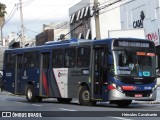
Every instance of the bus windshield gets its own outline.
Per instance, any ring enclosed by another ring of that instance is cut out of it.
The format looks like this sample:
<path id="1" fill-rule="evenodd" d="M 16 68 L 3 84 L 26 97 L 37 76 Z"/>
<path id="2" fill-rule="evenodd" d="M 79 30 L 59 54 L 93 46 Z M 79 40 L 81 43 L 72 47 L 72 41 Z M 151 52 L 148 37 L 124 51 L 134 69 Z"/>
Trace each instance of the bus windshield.
<path id="1" fill-rule="evenodd" d="M 149 52 L 144 52 L 128 51 L 124 50 L 122 51 L 113 51 L 114 59 L 114 63 L 115 75 L 121 75 L 136 76 L 143 77 L 141 76 L 150 77 L 155 76 L 155 53 Z"/>

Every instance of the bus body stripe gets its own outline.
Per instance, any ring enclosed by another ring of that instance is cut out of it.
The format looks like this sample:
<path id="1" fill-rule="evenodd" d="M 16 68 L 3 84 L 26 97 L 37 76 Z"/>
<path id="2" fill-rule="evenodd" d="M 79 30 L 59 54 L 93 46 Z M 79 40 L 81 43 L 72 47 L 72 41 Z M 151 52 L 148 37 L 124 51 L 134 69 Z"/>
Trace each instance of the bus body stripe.
<path id="1" fill-rule="evenodd" d="M 47 81 L 46 76 L 43 70 L 42 75 L 43 84 L 47 97 L 49 94 L 49 90 Z"/>

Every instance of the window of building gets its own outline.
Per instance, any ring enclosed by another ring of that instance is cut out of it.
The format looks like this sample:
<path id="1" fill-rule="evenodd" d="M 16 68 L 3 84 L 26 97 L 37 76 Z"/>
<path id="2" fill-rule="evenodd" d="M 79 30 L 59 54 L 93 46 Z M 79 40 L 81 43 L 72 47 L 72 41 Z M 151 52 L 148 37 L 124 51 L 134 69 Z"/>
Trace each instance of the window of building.
<path id="1" fill-rule="evenodd" d="M 67 67 L 71 68 L 75 67 L 76 61 L 76 48 L 67 48 L 65 51 L 65 60 L 64 58 L 65 62 L 64 60 L 64 66 Z"/>
<path id="2" fill-rule="evenodd" d="M 53 68 L 59 68 L 63 67 L 63 49 L 57 49 L 53 50 Z"/>
<path id="3" fill-rule="evenodd" d="M 77 16 L 76 21 L 79 21 L 81 12 L 81 11 L 80 9 L 77 13 Z"/>
<path id="4" fill-rule="evenodd" d="M 81 11 L 80 19 L 82 19 L 84 15 L 85 8 L 84 7 Z"/>
<path id="5" fill-rule="evenodd" d="M 88 29 L 86 34 L 86 38 L 84 39 L 91 39 L 91 38 L 90 35 L 91 37 L 91 33 L 90 29 Z"/>
<path id="6" fill-rule="evenodd" d="M 78 48 L 78 53 L 77 66 L 80 67 L 89 67 L 90 63 L 90 47 L 82 47 Z"/>
<path id="7" fill-rule="evenodd" d="M 88 5 L 85 10 L 84 18 L 85 17 L 90 15 L 90 10 L 88 9 L 90 9 Z"/>

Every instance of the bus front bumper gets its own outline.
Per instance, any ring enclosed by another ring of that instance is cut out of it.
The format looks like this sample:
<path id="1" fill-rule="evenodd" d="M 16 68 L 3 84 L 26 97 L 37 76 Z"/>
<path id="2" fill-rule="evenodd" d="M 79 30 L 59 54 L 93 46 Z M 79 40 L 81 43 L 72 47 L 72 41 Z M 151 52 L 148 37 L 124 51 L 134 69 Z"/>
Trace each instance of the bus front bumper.
<path id="1" fill-rule="evenodd" d="M 141 97 L 141 93 L 136 93 L 135 96 L 133 92 L 129 92 L 133 95 L 128 95 L 125 93 L 123 93 L 119 91 L 116 89 L 113 90 L 110 90 L 109 95 L 109 99 L 110 101 L 115 100 L 130 100 L 145 101 L 152 101 L 156 100 L 157 92 L 157 90 L 153 91 L 155 92 L 149 93 L 149 95 L 147 97 L 142 95 Z"/>

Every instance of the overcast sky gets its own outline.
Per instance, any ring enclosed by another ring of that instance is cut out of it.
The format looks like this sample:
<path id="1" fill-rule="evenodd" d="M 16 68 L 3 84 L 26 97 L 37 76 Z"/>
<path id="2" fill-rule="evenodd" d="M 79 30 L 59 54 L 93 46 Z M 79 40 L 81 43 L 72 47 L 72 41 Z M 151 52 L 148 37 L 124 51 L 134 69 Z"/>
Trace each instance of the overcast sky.
<path id="1" fill-rule="evenodd" d="M 24 25 L 26 29 L 25 30 L 25 34 L 29 37 L 33 37 L 37 34 L 41 32 L 42 32 L 43 24 L 47 24 L 56 22 L 69 21 L 69 8 L 77 3 L 82 0 L 22 0 L 23 5 L 23 13 Z M 7 7 L 6 9 L 7 13 L 5 17 L 7 23 L 4 25 L 3 30 L 3 36 L 6 37 L 11 32 L 19 33 L 18 32 L 20 31 L 20 12 L 19 7 L 16 7 L 16 6 L 19 2 L 19 0 L 0 0 L 0 2 L 6 5 Z"/>

